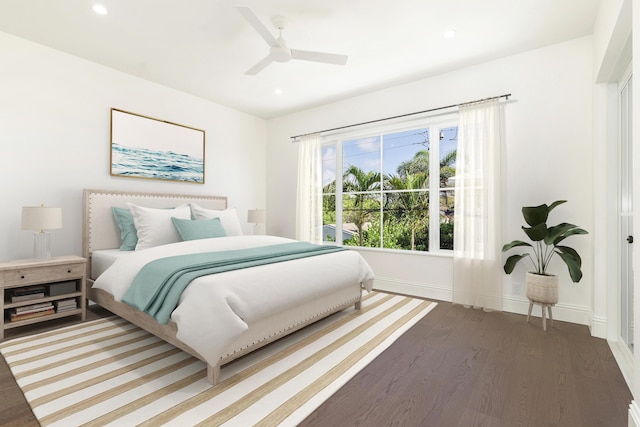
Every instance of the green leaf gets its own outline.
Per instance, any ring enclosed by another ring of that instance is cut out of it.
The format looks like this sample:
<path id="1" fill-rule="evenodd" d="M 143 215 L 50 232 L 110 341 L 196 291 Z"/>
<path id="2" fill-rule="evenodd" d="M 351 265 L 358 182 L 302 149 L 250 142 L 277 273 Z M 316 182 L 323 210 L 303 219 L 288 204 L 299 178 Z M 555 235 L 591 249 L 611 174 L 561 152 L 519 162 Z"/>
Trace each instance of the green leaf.
<path id="1" fill-rule="evenodd" d="M 549 212 L 555 208 L 555 207 L 559 205 L 568 202 L 565 200 L 560 200 L 553 202 L 548 208 L 548 212 Z"/>
<path id="2" fill-rule="evenodd" d="M 576 227 L 576 228 L 569 230 L 564 234 L 560 236 L 555 239 L 554 244 L 556 245 L 566 238 L 572 235 L 588 234 L 589 233 L 585 230 L 581 228 Z"/>
<path id="3" fill-rule="evenodd" d="M 546 223 L 550 211 L 559 205 L 565 203 L 567 200 L 559 200 L 554 202 L 549 206 L 543 204 L 538 206 L 528 207 L 523 207 L 522 210 L 523 216 L 528 225 L 532 227 L 541 224 Z"/>
<path id="4" fill-rule="evenodd" d="M 504 270 L 506 274 L 511 274 L 515 267 L 518 262 L 522 259 L 528 256 L 528 254 L 522 254 L 520 255 L 513 255 L 509 257 L 506 261 L 504 265 Z"/>
<path id="5" fill-rule="evenodd" d="M 547 234 L 544 239 L 545 243 L 548 245 L 554 244 L 556 239 L 561 236 L 565 234 L 569 230 L 573 228 L 578 228 L 575 225 L 567 223 L 561 223 L 561 224 L 549 228 Z"/>
<path id="6" fill-rule="evenodd" d="M 502 249 L 503 253 L 504 252 L 511 249 L 515 247 L 526 246 L 532 247 L 532 245 L 526 242 L 518 240 L 514 240 L 514 241 L 504 245 Z"/>
<path id="7" fill-rule="evenodd" d="M 557 253 L 567 253 L 571 255 L 575 260 L 580 267 L 581 267 L 581 258 L 579 254 L 572 248 L 565 246 L 556 246 L 556 249 L 555 247 Z"/>
<path id="8" fill-rule="evenodd" d="M 542 223 L 534 226 L 530 228 L 522 227 L 523 230 L 532 241 L 540 241 L 544 239 L 547 233 L 547 229 L 546 224 Z"/>
<path id="9" fill-rule="evenodd" d="M 548 217 L 549 210 L 548 205 L 544 204 L 539 206 L 529 207 L 522 207 L 522 213 L 524 218 L 526 222 L 529 226 L 534 227 L 545 223 Z"/>
<path id="10" fill-rule="evenodd" d="M 555 251 L 563 260 L 568 267 L 570 276 L 573 282 L 576 283 L 580 281 L 582 277 L 582 273 L 580 265 L 571 253 L 565 252 Z"/>

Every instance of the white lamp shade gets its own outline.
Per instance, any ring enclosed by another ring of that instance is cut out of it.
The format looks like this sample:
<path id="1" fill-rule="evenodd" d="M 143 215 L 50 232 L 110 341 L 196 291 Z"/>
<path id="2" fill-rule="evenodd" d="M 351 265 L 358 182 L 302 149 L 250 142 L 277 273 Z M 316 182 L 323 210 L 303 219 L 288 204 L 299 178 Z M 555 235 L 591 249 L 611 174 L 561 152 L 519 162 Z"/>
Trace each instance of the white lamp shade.
<path id="1" fill-rule="evenodd" d="M 254 210 L 249 210 L 248 213 L 247 218 L 247 222 L 250 223 L 261 224 L 266 222 L 266 211 L 262 209 L 258 209 Z"/>
<path id="2" fill-rule="evenodd" d="M 21 225 L 23 230 L 38 230 L 42 231 L 45 230 L 62 229 L 62 217 L 61 208 L 55 207 L 36 206 L 32 207 L 22 207 L 22 218 Z"/>

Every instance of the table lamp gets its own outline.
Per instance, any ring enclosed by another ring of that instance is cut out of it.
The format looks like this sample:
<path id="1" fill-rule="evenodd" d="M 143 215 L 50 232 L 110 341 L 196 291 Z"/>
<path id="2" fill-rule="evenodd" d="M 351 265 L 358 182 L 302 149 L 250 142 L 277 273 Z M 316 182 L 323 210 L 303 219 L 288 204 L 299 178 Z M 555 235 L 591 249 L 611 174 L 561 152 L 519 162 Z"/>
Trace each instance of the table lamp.
<path id="1" fill-rule="evenodd" d="M 266 221 L 266 211 L 263 209 L 256 209 L 254 210 L 248 210 L 247 218 L 247 222 L 255 224 L 255 225 L 260 224 L 264 224 Z"/>
<path id="2" fill-rule="evenodd" d="M 49 259 L 51 254 L 50 241 L 50 233 L 44 230 L 62 229 L 62 217 L 61 208 L 55 207 L 46 207 L 43 205 L 39 206 L 22 207 L 22 215 L 21 228 L 24 230 L 34 230 L 34 260 L 45 260 Z"/>

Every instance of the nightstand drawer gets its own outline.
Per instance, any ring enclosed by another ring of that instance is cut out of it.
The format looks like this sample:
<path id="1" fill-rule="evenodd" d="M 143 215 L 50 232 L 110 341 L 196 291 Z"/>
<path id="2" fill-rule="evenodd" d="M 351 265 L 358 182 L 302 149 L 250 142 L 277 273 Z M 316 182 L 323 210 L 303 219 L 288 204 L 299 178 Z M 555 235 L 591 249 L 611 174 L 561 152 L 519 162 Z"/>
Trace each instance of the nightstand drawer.
<path id="1" fill-rule="evenodd" d="M 4 286 L 7 287 L 33 284 L 60 281 L 76 278 L 84 276 L 85 264 L 78 264 L 76 265 L 67 265 L 25 268 L 5 272 L 4 277 Z"/>

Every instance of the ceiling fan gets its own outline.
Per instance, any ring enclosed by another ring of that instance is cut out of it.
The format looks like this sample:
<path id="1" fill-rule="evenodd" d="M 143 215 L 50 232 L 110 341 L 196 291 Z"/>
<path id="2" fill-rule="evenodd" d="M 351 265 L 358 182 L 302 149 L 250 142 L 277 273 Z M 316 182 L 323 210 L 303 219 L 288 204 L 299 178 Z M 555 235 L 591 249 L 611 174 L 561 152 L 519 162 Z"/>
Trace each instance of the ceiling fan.
<path id="1" fill-rule="evenodd" d="M 272 62 L 287 62 L 292 59 L 302 60 L 341 65 L 345 65 L 349 56 L 337 54 L 294 49 L 289 49 L 286 42 L 282 37 L 282 31 L 286 26 L 286 21 L 281 17 L 277 17 L 273 19 L 273 23 L 279 31 L 279 37 L 276 39 L 256 15 L 248 6 L 240 5 L 235 6 L 239 12 L 254 28 L 270 47 L 269 54 L 245 73 L 248 75 L 255 75 L 262 70 Z"/>

